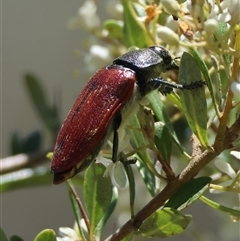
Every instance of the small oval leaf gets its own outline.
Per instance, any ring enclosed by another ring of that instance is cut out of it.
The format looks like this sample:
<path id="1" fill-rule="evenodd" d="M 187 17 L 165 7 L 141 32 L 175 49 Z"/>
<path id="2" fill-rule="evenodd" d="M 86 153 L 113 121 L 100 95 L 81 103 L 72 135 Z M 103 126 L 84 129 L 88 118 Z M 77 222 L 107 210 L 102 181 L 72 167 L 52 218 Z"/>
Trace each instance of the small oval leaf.
<path id="1" fill-rule="evenodd" d="M 42 231 L 36 236 L 37 237 L 33 240 L 36 241 L 56 241 L 56 236 L 55 232 L 51 229 L 46 229 Z"/>
<path id="2" fill-rule="evenodd" d="M 180 210 L 188 206 L 199 198 L 207 188 L 212 179 L 209 177 L 198 177 L 200 178 L 195 178 L 191 180 L 180 188 L 168 201 L 165 205 L 165 207 L 169 207 Z"/>
<path id="3" fill-rule="evenodd" d="M 24 241 L 22 238 L 16 235 L 14 235 L 10 237 L 10 241 Z M 1 237 L 1 236 L 0 235 L 0 237 Z"/>
<path id="4" fill-rule="evenodd" d="M 156 122 L 155 125 L 155 132 L 154 141 L 157 148 L 160 152 L 164 160 L 169 163 L 170 161 L 171 154 L 172 150 L 172 137 L 166 125 L 162 122 Z"/>
<path id="5" fill-rule="evenodd" d="M 138 231 L 142 236 L 153 237 L 157 237 L 164 238 L 173 236 L 179 234 L 184 231 L 190 222 L 192 218 L 190 215 L 184 215 L 179 212 L 179 211 L 169 208 L 165 208 L 155 212 L 150 216 L 146 219 L 140 227 Z"/>

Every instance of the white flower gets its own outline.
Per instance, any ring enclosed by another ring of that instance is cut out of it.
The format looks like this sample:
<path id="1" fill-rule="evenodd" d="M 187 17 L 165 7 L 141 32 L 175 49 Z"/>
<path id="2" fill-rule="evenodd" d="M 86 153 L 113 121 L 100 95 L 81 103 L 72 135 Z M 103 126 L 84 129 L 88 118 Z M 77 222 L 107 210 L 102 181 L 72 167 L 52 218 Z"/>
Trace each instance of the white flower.
<path id="1" fill-rule="evenodd" d="M 76 222 L 75 223 L 73 229 L 68 227 L 60 227 L 59 229 L 59 233 L 61 236 L 62 237 L 57 237 L 57 241 L 82 241 L 84 240 L 80 235 L 78 231 L 78 226 Z M 80 225 L 82 229 L 85 233 L 86 236 L 87 234 L 87 228 L 84 219 L 81 219 L 80 221 Z"/>
<path id="2" fill-rule="evenodd" d="M 234 156 L 236 158 L 240 160 L 240 152 L 238 151 L 231 151 L 230 154 Z"/>
<path id="3" fill-rule="evenodd" d="M 229 177 L 233 179 L 236 178 L 236 173 L 233 169 L 230 164 L 225 161 L 221 159 L 216 159 L 214 163 L 217 168 L 223 173 L 227 174 Z"/>
<path id="4" fill-rule="evenodd" d="M 228 3 L 228 13 L 229 13 L 231 17 L 230 24 L 234 25 L 236 24 L 240 24 L 240 0 L 228 0 L 226 1 L 227 0 L 223 1 Z"/>
<path id="5" fill-rule="evenodd" d="M 82 27 L 86 29 L 87 30 L 94 31 L 94 30 L 99 28 L 100 26 L 100 20 L 97 14 L 97 8 L 95 2 L 91 0 L 86 0 L 82 6 L 82 7 L 79 8 L 78 12 L 78 16 L 74 17 L 69 21 L 68 26 L 73 29 L 77 29 Z"/>
<path id="6" fill-rule="evenodd" d="M 221 182 L 221 186 L 226 187 L 230 187 L 230 188 L 239 190 L 239 194 L 240 192 L 240 172 L 235 172 L 235 171 L 231 166 L 230 164 L 225 161 L 221 159 L 217 159 L 214 163 L 217 168 L 223 173 L 224 173 L 230 177 L 230 180 L 226 181 L 222 183 Z M 224 191 L 211 189 L 210 192 L 213 193 L 221 193 Z M 232 152 L 229 153 L 232 154 Z M 235 156 L 235 151 L 234 154 Z"/>
<path id="7" fill-rule="evenodd" d="M 127 180 L 127 179 L 123 163 L 119 161 L 115 162 L 117 163 L 111 162 L 110 162 L 106 169 L 104 173 L 104 177 L 110 176 L 111 180 L 113 185 L 119 188 L 124 188 L 126 186 Z"/>
<path id="8" fill-rule="evenodd" d="M 59 234 L 63 237 L 57 237 L 57 241 L 80 241 L 81 239 L 75 230 L 72 229 L 67 227 L 60 227 L 59 230 Z"/>
<path id="9" fill-rule="evenodd" d="M 110 51 L 108 48 L 98 45 L 93 45 L 90 47 L 89 54 L 86 55 L 84 61 L 86 64 L 89 72 L 93 72 L 101 68 L 111 62 L 112 58 Z"/>
<path id="10" fill-rule="evenodd" d="M 212 0 L 212 9 L 208 17 L 209 18 L 214 18 L 218 20 L 220 22 L 230 23 L 232 25 L 239 24 L 240 22 L 240 0 L 223 0 L 220 4 L 220 9 Z"/>
<path id="11" fill-rule="evenodd" d="M 176 31 L 178 30 L 178 22 L 174 20 L 172 16 L 171 15 L 167 17 L 166 22 L 166 26 L 168 27 L 175 32 Z"/>
<path id="12" fill-rule="evenodd" d="M 119 1 L 108 0 L 107 4 L 106 5 L 107 11 L 110 16 L 115 19 L 122 19 L 123 9 L 123 5 L 118 2 Z"/>
<path id="13" fill-rule="evenodd" d="M 91 30 L 99 27 L 100 25 L 100 20 L 98 16 L 96 10 L 97 12 L 97 8 L 95 2 L 96 1 L 90 0 L 86 0 L 82 6 L 79 10 L 78 13 L 79 15 L 82 19 L 82 23 L 85 28 Z"/>
<path id="14" fill-rule="evenodd" d="M 238 96 L 240 99 L 240 83 L 236 81 L 234 81 L 233 83 L 232 81 L 231 88 L 231 89 L 235 96 Z"/>

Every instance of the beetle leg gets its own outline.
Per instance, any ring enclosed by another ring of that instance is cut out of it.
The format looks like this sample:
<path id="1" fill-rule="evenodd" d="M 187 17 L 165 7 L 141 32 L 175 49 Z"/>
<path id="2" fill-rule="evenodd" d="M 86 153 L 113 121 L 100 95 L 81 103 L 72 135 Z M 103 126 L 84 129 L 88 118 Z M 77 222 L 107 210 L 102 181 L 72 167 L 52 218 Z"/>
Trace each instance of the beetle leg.
<path id="1" fill-rule="evenodd" d="M 112 156 L 112 160 L 115 164 L 116 160 L 117 162 L 118 154 L 119 138 L 118 133 L 118 129 L 121 123 L 121 114 L 119 111 L 114 118 L 113 123 L 113 141 Z"/>
<path id="2" fill-rule="evenodd" d="M 155 89 L 158 89 L 161 93 L 165 95 L 171 93 L 173 89 L 181 89 L 181 90 L 185 89 L 190 90 L 200 88 L 205 85 L 207 83 L 201 80 L 195 81 L 189 84 L 180 84 L 172 83 L 163 79 L 159 77 L 160 78 L 156 78 L 148 80 L 144 89 L 144 94 L 145 94 Z"/>

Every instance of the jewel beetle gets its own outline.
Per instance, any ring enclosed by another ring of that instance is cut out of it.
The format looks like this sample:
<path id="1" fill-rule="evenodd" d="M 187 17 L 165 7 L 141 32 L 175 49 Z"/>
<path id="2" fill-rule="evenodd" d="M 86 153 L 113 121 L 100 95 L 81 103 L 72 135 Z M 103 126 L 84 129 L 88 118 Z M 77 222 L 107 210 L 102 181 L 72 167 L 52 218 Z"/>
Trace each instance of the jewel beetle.
<path id="1" fill-rule="evenodd" d="M 202 81 L 196 81 L 189 85 L 180 85 L 166 81 L 160 77 L 161 73 L 170 70 L 178 70 L 178 66 L 175 63 L 170 54 L 165 48 L 158 46 L 153 46 L 148 48 L 131 51 L 115 59 L 112 64 L 102 68 L 92 76 L 78 97 L 68 114 L 59 132 L 54 149 L 51 167 L 51 172 L 54 174 L 53 183 L 58 184 L 72 177 L 79 172 L 87 168 L 94 159 L 96 158 L 102 147 L 111 135 L 113 135 L 112 162 L 117 160 L 119 136 L 118 130 L 125 126 L 130 117 L 138 111 L 138 107 L 147 95 L 150 92 L 157 89 L 164 94 L 170 93 L 172 88 L 185 89 L 192 89 L 201 87 L 205 83 Z"/>

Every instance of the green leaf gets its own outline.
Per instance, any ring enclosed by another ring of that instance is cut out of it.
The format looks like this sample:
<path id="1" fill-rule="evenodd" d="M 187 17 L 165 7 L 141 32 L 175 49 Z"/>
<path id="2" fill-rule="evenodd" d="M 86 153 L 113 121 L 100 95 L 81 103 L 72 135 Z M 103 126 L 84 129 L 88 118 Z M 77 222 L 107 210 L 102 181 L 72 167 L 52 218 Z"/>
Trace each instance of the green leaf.
<path id="1" fill-rule="evenodd" d="M 59 116 L 58 111 L 55 105 L 52 106 L 48 103 L 46 90 L 45 90 L 40 81 L 34 76 L 30 74 L 26 74 L 25 79 L 24 79 L 26 87 L 32 102 L 34 105 L 39 115 L 46 127 L 51 133 L 54 139 L 56 138 L 56 135 L 60 127 L 60 120 Z"/>
<path id="2" fill-rule="evenodd" d="M 146 219 L 140 227 L 138 231 L 142 236 L 164 238 L 173 236 L 179 234 L 184 231 L 190 222 L 192 218 L 190 215 L 182 215 L 179 211 L 169 208 L 165 208 L 155 212 L 150 216 Z"/>
<path id="3" fill-rule="evenodd" d="M 146 186 L 148 190 L 152 197 L 155 197 L 157 193 L 156 187 L 156 183 L 155 176 L 151 170 L 146 166 L 143 160 L 137 155 L 136 154 L 137 159 L 141 161 L 137 161 L 136 165 L 137 165 L 138 170 L 141 175 Z"/>
<path id="4" fill-rule="evenodd" d="M 150 107 L 153 111 L 158 121 L 160 121 L 164 123 L 167 127 L 172 136 L 175 143 L 181 152 L 183 152 L 182 145 L 179 141 L 174 130 L 171 122 L 166 113 L 164 109 L 164 104 L 161 99 L 158 91 L 154 91 L 148 95 L 148 98 L 150 102 Z"/>
<path id="5" fill-rule="evenodd" d="M 230 208 L 227 207 L 213 201 L 209 199 L 204 196 L 203 196 L 199 199 L 208 205 L 209 206 L 217 210 L 227 213 L 232 216 L 233 219 L 239 220 L 240 218 L 240 211 L 236 209 Z"/>
<path id="6" fill-rule="evenodd" d="M 144 25 L 141 21 L 139 21 L 138 17 L 131 1 L 127 0 L 122 0 L 123 10 L 124 27 L 123 34 L 123 38 L 125 42 L 125 46 L 128 48 L 132 46 L 135 46 L 139 48 L 143 48 L 153 44 L 153 43 L 150 38 L 146 31 L 146 29 Z"/>
<path id="7" fill-rule="evenodd" d="M 110 205 L 109 205 L 107 210 L 105 214 L 98 224 L 97 228 L 95 229 L 96 241 L 100 241 L 100 237 L 105 224 L 106 224 L 107 221 L 113 212 L 116 206 L 118 198 L 118 189 L 115 187 L 113 187 L 113 193 Z"/>
<path id="8" fill-rule="evenodd" d="M 36 241 L 56 241 L 56 236 L 55 232 L 51 229 L 46 229 L 42 231 L 36 236 L 37 237 L 33 240 Z"/>
<path id="9" fill-rule="evenodd" d="M 129 136 L 130 135 L 131 139 L 131 143 L 132 147 L 136 150 L 136 149 L 140 148 L 137 152 L 136 156 L 139 161 L 137 164 L 139 171 L 149 191 L 152 196 L 155 196 L 156 191 L 155 188 L 155 175 L 159 177 L 159 175 L 155 169 L 154 165 L 153 165 L 151 157 L 150 157 L 148 152 L 144 146 L 146 145 L 145 143 L 145 139 L 143 134 L 140 130 L 141 126 L 137 117 L 138 116 L 134 116 L 130 121 L 130 125 L 134 128 L 129 128 L 128 131 Z"/>
<path id="10" fill-rule="evenodd" d="M 195 60 L 198 66 L 198 67 L 201 71 L 207 84 L 211 97 L 215 110 L 215 111 L 219 116 L 219 112 L 218 107 L 214 93 L 213 87 L 212 85 L 212 81 L 210 76 L 209 73 L 207 66 L 203 60 L 201 54 L 194 48 L 190 47 L 189 49 L 191 54 Z"/>
<path id="11" fill-rule="evenodd" d="M 170 159 L 172 151 L 172 137 L 166 125 L 162 122 L 156 122 L 155 125 L 155 134 L 154 141 L 157 148 L 160 152 L 163 158 L 166 162 L 170 163 Z"/>
<path id="12" fill-rule="evenodd" d="M 11 154 L 14 155 L 21 153 L 24 153 L 22 152 L 22 148 L 21 139 L 19 133 L 16 131 L 14 131 L 11 136 L 10 145 L 11 150 Z"/>
<path id="13" fill-rule="evenodd" d="M 10 237 L 10 241 L 24 241 L 22 238 L 16 235 L 14 235 Z"/>
<path id="14" fill-rule="evenodd" d="M 11 154 L 15 155 L 21 153 L 31 153 L 39 151 L 41 143 L 41 134 L 39 131 L 35 130 L 36 131 L 33 131 L 26 136 L 25 137 L 21 137 L 18 132 L 15 131 L 12 135 L 11 138 Z"/>
<path id="15" fill-rule="evenodd" d="M 193 132 L 198 138 L 203 147 L 208 147 L 207 130 L 207 109 L 205 93 L 205 88 L 199 88 L 197 89 L 187 90 L 183 90 L 180 95 L 182 102 L 182 106 L 185 113 L 186 118 L 190 127 Z M 193 83 L 192 82 L 201 80 L 201 74 L 197 64 L 191 55 L 185 52 L 184 53 L 181 60 L 179 76 L 179 83 L 184 85 Z"/>
<path id="16" fill-rule="evenodd" d="M 23 140 L 22 146 L 23 150 L 22 153 L 31 153 L 39 151 L 41 144 L 41 133 L 39 131 L 35 130 L 27 135 Z"/>
<path id="17" fill-rule="evenodd" d="M 212 179 L 209 177 L 201 177 L 197 178 L 192 179 L 180 188 L 168 201 L 165 205 L 164 207 L 170 207 L 178 210 L 182 210 L 184 208 L 188 206 L 195 201 L 204 193 Z"/>
<path id="18" fill-rule="evenodd" d="M 84 199 L 87 212 L 89 217 L 90 223 L 90 240 L 94 240 L 94 233 L 97 226 L 99 222 L 104 216 L 111 202 L 112 195 L 112 184 L 110 178 L 103 177 L 105 169 L 104 165 L 99 163 L 95 164 L 94 162 L 85 172 L 84 187 Z"/>
<path id="19" fill-rule="evenodd" d="M 113 19 L 108 20 L 104 21 L 103 25 L 104 27 L 108 32 L 109 36 L 122 43 L 124 43 L 123 30 L 123 23 L 122 21 L 118 21 Z"/>
<path id="20" fill-rule="evenodd" d="M 0 240 L 3 241 L 8 241 L 8 240 L 4 232 L 0 226 L 0 237 L 1 239 Z"/>

